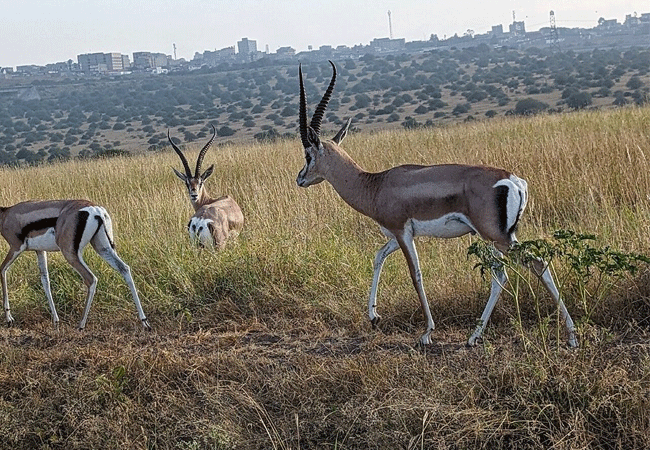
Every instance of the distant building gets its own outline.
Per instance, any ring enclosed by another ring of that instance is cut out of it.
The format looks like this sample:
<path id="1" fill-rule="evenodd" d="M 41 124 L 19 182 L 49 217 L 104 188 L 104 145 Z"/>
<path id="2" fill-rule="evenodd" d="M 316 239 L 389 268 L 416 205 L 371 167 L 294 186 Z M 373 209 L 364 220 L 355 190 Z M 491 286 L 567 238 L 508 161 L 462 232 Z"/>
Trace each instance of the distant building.
<path id="1" fill-rule="evenodd" d="M 513 21 L 513 22 L 509 27 L 509 32 L 514 36 L 521 36 L 525 35 L 526 31 L 525 30 L 525 25 L 524 21 Z"/>
<path id="2" fill-rule="evenodd" d="M 142 52 L 133 52 L 133 68 L 140 70 L 146 70 L 160 68 L 165 68 L 169 66 L 170 56 L 166 55 L 162 53 Z"/>
<path id="3" fill-rule="evenodd" d="M 377 38 L 370 42 L 370 46 L 374 51 L 379 52 L 390 52 L 403 51 L 405 48 L 405 39 L 403 38 L 398 39 L 382 38 Z"/>
<path id="4" fill-rule="evenodd" d="M 237 47 L 238 53 L 242 55 L 246 55 L 255 54 L 257 51 L 257 44 L 255 40 L 250 40 L 247 38 L 242 38 L 242 40 L 237 42 Z"/>
<path id="5" fill-rule="evenodd" d="M 493 36 L 502 36 L 503 34 L 503 25 L 495 25 L 493 26 L 492 26 L 490 34 Z"/>
<path id="6" fill-rule="evenodd" d="M 94 53 L 90 54 L 82 54 L 77 56 L 79 66 L 82 72 L 88 73 L 120 72 L 130 68 L 130 61 L 128 55 L 123 55 L 120 53 Z"/>
<path id="7" fill-rule="evenodd" d="M 281 47 L 277 49 L 276 54 L 279 56 L 294 56 L 296 52 L 292 47 L 288 46 L 284 47 Z"/>

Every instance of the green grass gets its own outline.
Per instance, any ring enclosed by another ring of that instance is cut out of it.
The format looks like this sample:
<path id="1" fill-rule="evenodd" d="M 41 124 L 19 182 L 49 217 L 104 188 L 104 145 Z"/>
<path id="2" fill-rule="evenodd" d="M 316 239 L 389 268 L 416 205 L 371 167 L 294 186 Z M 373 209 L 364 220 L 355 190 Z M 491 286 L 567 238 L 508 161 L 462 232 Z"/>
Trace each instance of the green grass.
<path id="1" fill-rule="evenodd" d="M 181 164 L 173 153 L 2 170 L 1 204 L 8 205 L 27 199 L 84 197 L 106 206 L 113 218 L 118 252 L 130 266 L 154 332 L 142 332 L 126 284 L 89 249 L 85 257 L 100 282 L 85 332 L 74 331 L 83 309 L 84 284 L 58 254 L 50 257 L 53 294 L 63 323 L 57 332 L 52 327 L 34 255 L 22 256 L 9 271 L 9 295 L 17 327 L 0 330 L 0 431 L 8 448 L 340 448 L 647 448 L 650 444 L 649 271 L 621 280 L 587 321 L 578 298 L 565 298 L 578 326 L 581 349 L 569 352 L 546 328 L 556 329 L 555 307 L 533 279 L 536 295 L 522 290 L 520 301 L 523 337 L 515 324 L 519 318 L 512 297 L 506 295 L 495 310 L 482 345 L 469 350 L 463 346 L 483 308 L 490 287 L 466 254 L 473 237 L 448 240 L 423 239 L 417 242 L 425 285 L 437 326 L 433 347 L 423 350 L 414 346 L 425 324 L 401 254 L 387 259 L 379 289 L 378 309 L 383 318 L 379 331 L 371 331 L 366 314 L 374 253 L 385 241 L 372 221 L 352 211 L 326 183 L 306 189 L 297 188 L 294 180 L 304 161 L 298 140 L 214 148 L 207 154 L 205 164 L 215 163 L 215 173 L 206 183 L 211 195 L 230 194 L 239 202 L 247 221 L 239 238 L 219 254 L 190 246 L 184 229 L 192 211 L 184 186 L 171 172 Z M 343 145 L 364 168 L 375 171 L 404 163 L 476 163 L 505 167 L 528 181 L 531 198 L 519 230 L 519 239 L 549 238 L 557 227 L 598 234 L 599 243 L 628 252 L 648 253 L 650 246 L 650 109 L 633 109 L 497 120 L 432 129 L 352 134 Z M 198 147 L 188 149 L 192 161 Z M 557 264 L 559 279 L 566 269 Z"/>

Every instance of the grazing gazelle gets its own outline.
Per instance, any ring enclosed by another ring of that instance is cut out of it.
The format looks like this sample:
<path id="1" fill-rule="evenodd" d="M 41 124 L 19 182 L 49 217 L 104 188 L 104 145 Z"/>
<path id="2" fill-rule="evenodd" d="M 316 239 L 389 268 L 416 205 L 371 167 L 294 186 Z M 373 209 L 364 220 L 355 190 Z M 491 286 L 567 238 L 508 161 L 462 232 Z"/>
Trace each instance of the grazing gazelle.
<path id="1" fill-rule="evenodd" d="M 374 262 L 374 272 L 368 305 L 370 320 L 374 328 L 380 319 L 376 311 L 377 288 L 383 264 L 388 255 L 400 248 L 406 258 L 411 278 L 418 295 L 427 324 L 426 332 L 420 338 L 420 344 L 430 344 L 434 325 L 423 285 L 414 236 L 427 236 L 451 238 L 473 233 L 492 243 L 501 252 L 507 252 L 515 241 L 515 229 L 527 202 L 527 185 L 524 180 L 504 170 L 492 167 L 448 164 L 428 166 L 406 165 L 396 167 L 377 173 L 366 172 L 339 146 L 347 134 L 350 123 L 349 119 L 332 140 L 322 141 L 319 136 L 322 118 L 332 93 L 336 78 L 336 66 L 330 61 L 334 72 L 330 83 L 308 126 L 307 107 L 301 67 L 299 68 L 300 90 L 299 126 L 306 162 L 296 179 L 298 186 L 305 187 L 327 180 L 345 202 L 357 211 L 375 220 L 389 240 L 377 253 Z M 543 261 L 535 261 L 530 267 L 540 278 L 557 303 L 568 333 L 568 344 L 572 347 L 578 346 L 573 322 L 554 283 L 550 272 Z M 468 340 L 468 345 L 474 345 L 482 333 L 507 279 L 505 271 L 497 268 L 494 272 L 490 296 L 477 328 Z"/>
<path id="2" fill-rule="evenodd" d="M 132 278 L 129 266 L 120 259 L 115 250 L 111 218 L 105 209 L 87 200 L 53 200 L 49 201 L 25 201 L 9 207 L 0 207 L 0 232 L 9 245 L 9 252 L 0 266 L 0 271 L 6 320 L 9 326 L 14 320 L 10 311 L 6 274 L 9 267 L 23 251 L 36 251 L 42 283 L 53 318 L 54 324 L 58 325 L 59 320 L 51 293 L 47 262 L 47 252 L 61 251 L 65 259 L 81 276 L 87 288 L 87 297 L 83 316 L 78 328 L 84 330 L 97 285 L 97 279 L 87 266 L 82 257 L 85 246 L 90 243 L 97 253 L 112 267 L 121 274 L 130 288 L 139 318 L 146 329 L 151 329 L 144 313 Z"/>
<path id="3" fill-rule="evenodd" d="M 218 249 L 223 249 L 228 239 L 236 237 L 243 226 L 244 218 L 241 209 L 234 199 L 227 195 L 217 198 L 211 198 L 204 186 L 205 180 L 213 173 L 214 165 L 212 165 L 201 174 L 200 172 L 203 159 L 208 149 L 216 136 L 216 130 L 213 125 L 213 134 L 211 138 L 198 154 L 194 176 L 192 174 L 186 158 L 178 147 L 173 142 L 168 132 L 168 139 L 173 148 L 180 158 L 185 170 L 185 175 L 174 169 L 174 173 L 185 182 L 192 205 L 195 210 L 195 214 L 188 223 L 188 230 L 191 240 L 202 246 L 213 246 Z"/>

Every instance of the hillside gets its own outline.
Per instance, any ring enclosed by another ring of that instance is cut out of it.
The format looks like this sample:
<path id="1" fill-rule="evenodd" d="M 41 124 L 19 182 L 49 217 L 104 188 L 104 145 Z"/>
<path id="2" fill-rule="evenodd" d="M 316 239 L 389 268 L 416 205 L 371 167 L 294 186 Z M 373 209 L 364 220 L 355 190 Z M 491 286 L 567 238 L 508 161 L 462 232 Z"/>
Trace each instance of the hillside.
<path id="1" fill-rule="evenodd" d="M 187 74 L 141 75 L 107 78 L 0 80 L 0 163 L 9 164 L 126 152 L 139 153 L 167 146 L 166 133 L 169 128 L 174 137 L 182 142 L 202 140 L 210 130 L 208 123 L 215 124 L 219 133 L 218 143 L 243 142 L 295 134 L 298 96 L 297 67 L 262 60 L 248 66 L 226 66 L 221 70 L 207 69 Z M 553 53 L 535 47 L 522 51 L 505 48 L 493 49 L 484 44 L 478 47 L 379 57 L 369 54 L 358 60 L 336 61 L 340 72 L 337 87 L 328 111 L 326 126 L 335 129 L 345 118 L 352 117 L 354 126 L 365 131 L 423 126 L 437 126 L 460 121 L 501 117 L 507 114 L 527 114 L 541 110 L 558 111 L 588 108 L 606 108 L 647 102 L 650 85 L 650 55 L 647 49 L 603 50 L 581 53 Z M 317 101 L 330 77 L 330 65 L 325 61 L 304 66 L 308 94 L 312 103 Z"/>
<path id="2" fill-rule="evenodd" d="M 53 329 L 33 254 L 20 257 L 8 272 L 9 296 L 16 327 L 0 327 L 0 428 L 3 448 L 78 449 L 253 449 L 470 448 L 645 449 L 650 447 L 650 273 L 646 265 L 619 277 L 592 268 L 587 278 L 577 278 L 567 259 L 551 259 L 562 294 L 576 323 L 581 347 L 567 350 L 554 306 L 535 280 L 511 271 L 509 291 L 497 306 L 480 346 L 464 347 L 488 296 L 489 284 L 466 251 L 476 238 L 469 235 L 455 240 L 418 239 L 424 283 L 437 327 L 433 345 L 424 349 L 414 345 L 425 324 L 402 256 L 397 253 L 386 261 L 379 292 L 380 327 L 372 330 L 366 316 L 374 253 L 386 242 L 373 223 L 350 209 L 325 182 L 303 190 L 294 181 L 305 160 L 298 138 L 270 143 L 245 142 L 211 149 L 204 164 L 215 164 L 215 173 L 206 183 L 211 195 L 230 193 L 241 205 L 247 221 L 240 237 L 219 254 L 190 246 L 184 228 L 192 212 L 184 187 L 170 168 L 181 166 L 175 154 L 167 152 L 92 160 L 74 160 L 36 167 L 2 168 L 1 205 L 32 198 L 85 197 L 107 207 L 113 217 L 117 250 L 131 268 L 153 331 L 142 331 L 124 281 L 88 249 L 84 256 L 100 282 L 85 332 L 76 331 L 85 293 L 80 279 L 57 253 L 49 256 L 53 293 L 62 322 L 58 330 Z M 476 163 L 508 168 L 529 182 L 530 200 L 517 235 L 522 240 L 542 238 L 552 243 L 552 232 L 560 228 L 598 235 L 595 247 L 648 254 L 650 217 L 650 108 L 625 107 L 614 110 L 503 118 L 419 129 L 352 133 L 343 145 L 366 170 L 377 171 L 402 163 Z M 196 157 L 200 143 L 188 146 L 188 160 Z"/>

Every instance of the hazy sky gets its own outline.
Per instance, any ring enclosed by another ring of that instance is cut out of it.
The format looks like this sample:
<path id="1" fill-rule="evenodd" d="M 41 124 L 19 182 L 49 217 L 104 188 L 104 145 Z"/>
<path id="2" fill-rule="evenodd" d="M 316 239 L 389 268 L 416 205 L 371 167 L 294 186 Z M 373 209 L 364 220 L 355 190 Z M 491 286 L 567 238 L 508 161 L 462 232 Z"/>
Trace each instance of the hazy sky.
<path id="1" fill-rule="evenodd" d="M 518 21 L 524 20 L 528 32 L 549 25 L 549 12 L 554 9 L 557 26 L 589 28 L 596 26 L 599 16 L 624 22 L 625 14 L 650 12 L 650 3 L 646 0 L 453 0 L 330 0 L 326 1 L 278 0 L 34 0 L 0 0 L 0 67 L 34 64 L 39 65 L 72 59 L 76 62 L 78 54 L 96 52 L 119 52 L 131 56 L 134 51 L 147 51 L 173 54 L 173 43 L 177 48 L 177 58 L 191 59 L 195 53 L 232 46 L 244 36 L 257 41 L 258 50 L 264 51 L 268 44 L 271 53 L 284 46 L 290 46 L 299 51 L 307 50 L 309 44 L 316 49 L 322 45 L 368 45 L 373 38 L 389 36 L 387 11 L 391 10 L 393 37 L 408 40 L 427 40 L 432 33 L 441 38 L 464 34 L 469 28 L 480 34 L 489 31 L 492 25 L 503 24 L 506 31 L 514 10 Z"/>

